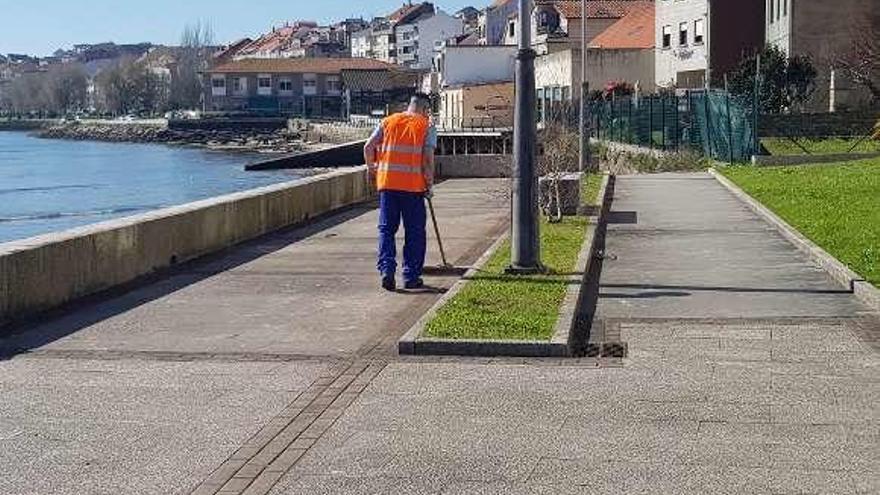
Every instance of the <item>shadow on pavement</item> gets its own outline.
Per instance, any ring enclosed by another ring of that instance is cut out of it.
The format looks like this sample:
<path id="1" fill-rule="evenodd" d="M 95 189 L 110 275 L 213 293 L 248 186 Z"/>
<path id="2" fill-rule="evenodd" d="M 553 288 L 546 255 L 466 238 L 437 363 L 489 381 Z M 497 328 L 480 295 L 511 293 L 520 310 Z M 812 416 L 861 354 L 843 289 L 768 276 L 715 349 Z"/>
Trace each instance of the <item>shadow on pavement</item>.
<path id="1" fill-rule="evenodd" d="M 227 249 L 138 279 L 134 281 L 78 300 L 50 311 L 0 329 L 0 361 L 10 359 L 15 356 L 51 343 L 97 323 L 169 295 L 221 273 L 274 253 L 290 245 L 366 214 L 377 208 L 374 201 L 316 217 L 303 225 L 289 227 L 231 247 Z M 50 325 L 61 318 L 66 318 L 65 325 Z"/>

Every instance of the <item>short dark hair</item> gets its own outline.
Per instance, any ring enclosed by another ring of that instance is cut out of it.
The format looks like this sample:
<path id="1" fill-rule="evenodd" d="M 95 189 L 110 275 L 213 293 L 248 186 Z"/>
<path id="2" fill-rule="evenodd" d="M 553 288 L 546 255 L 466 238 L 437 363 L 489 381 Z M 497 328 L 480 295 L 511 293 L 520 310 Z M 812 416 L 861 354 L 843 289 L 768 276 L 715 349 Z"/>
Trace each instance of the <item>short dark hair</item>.
<path id="1" fill-rule="evenodd" d="M 431 105 L 431 96 L 425 93 L 420 92 L 413 95 L 410 101 L 410 105 L 415 107 L 421 110 L 429 109 Z"/>

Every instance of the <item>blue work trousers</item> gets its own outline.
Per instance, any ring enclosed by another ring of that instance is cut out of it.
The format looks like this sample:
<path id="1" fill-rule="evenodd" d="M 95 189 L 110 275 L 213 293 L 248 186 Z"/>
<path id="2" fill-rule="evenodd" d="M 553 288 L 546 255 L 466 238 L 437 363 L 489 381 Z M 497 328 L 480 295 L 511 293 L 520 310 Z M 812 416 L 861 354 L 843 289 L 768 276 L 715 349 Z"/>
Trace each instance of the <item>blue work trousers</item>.
<path id="1" fill-rule="evenodd" d="M 382 276 L 394 276 L 397 268 L 395 238 L 402 218 L 405 232 L 405 242 L 403 252 L 404 280 L 408 282 L 415 281 L 421 277 L 426 255 L 426 211 L 424 194 L 398 191 L 379 191 L 379 198 L 380 203 L 378 228 L 379 232 L 379 250 L 377 267 Z"/>

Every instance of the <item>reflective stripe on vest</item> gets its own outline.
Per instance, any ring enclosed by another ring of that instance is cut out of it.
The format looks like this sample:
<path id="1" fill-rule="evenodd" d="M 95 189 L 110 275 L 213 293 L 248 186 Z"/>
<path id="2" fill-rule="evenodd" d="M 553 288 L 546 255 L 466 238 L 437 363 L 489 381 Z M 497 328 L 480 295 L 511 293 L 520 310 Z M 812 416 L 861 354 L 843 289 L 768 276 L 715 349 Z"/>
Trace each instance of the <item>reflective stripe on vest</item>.
<path id="1" fill-rule="evenodd" d="M 382 190 L 390 190 L 408 192 L 424 192 L 427 188 L 423 173 L 423 151 L 427 137 L 429 122 L 427 118 L 420 115 L 405 113 L 400 113 L 387 117 L 382 124 L 383 138 L 381 143 L 377 148 L 377 189 Z"/>

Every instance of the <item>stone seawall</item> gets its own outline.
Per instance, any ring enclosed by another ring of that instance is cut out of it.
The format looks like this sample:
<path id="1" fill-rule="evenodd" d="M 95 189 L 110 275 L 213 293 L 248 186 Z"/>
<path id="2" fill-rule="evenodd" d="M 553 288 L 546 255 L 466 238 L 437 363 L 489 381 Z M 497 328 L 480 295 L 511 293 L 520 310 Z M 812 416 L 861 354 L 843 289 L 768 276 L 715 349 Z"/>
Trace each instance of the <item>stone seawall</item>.
<path id="1" fill-rule="evenodd" d="M 299 224 L 317 216 L 366 201 L 373 195 L 364 166 L 333 172 L 293 182 L 255 189 L 53 234 L 0 244 L 0 329 L 13 322 L 154 273 L 174 265 L 211 253 L 283 228 Z"/>

